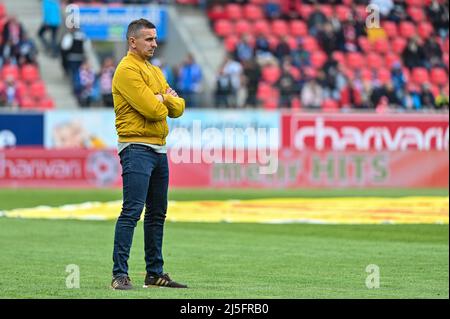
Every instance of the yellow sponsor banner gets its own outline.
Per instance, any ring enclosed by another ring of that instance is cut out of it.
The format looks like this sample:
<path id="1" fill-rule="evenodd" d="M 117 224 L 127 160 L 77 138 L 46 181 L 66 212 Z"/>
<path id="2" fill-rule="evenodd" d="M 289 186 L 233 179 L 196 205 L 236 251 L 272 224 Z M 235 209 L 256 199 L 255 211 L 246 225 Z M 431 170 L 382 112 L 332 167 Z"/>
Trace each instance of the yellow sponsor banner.
<path id="1" fill-rule="evenodd" d="M 186 222 L 228 222 L 263 223 L 290 223 L 294 222 L 315 223 L 340 224 L 425 223 L 434 223 L 449 224 L 449 197 L 408 197 L 394 198 L 362 197 L 360 198 L 296 198 L 241 200 L 211 201 L 170 201 L 167 216 L 167 221 Z M 42 206 L 28 209 L 17 209 L 1 212 L 0 215 L 19 218 L 78 219 L 85 220 L 101 220 L 116 219 L 120 213 L 122 201 L 115 201 L 105 203 L 93 202 L 55 207 Z"/>

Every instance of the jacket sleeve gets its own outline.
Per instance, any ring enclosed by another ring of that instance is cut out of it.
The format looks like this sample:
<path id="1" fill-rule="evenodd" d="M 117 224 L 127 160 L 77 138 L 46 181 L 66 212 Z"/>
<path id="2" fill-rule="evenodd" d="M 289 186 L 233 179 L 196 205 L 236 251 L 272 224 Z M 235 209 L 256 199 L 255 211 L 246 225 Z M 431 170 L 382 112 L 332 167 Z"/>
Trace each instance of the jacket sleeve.
<path id="1" fill-rule="evenodd" d="M 168 111 L 168 116 L 171 118 L 177 118 L 181 116 L 184 112 L 185 108 L 185 101 L 183 98 L 179 97 L 175 97 L 169 94 L 165 94 L 165 93 L 170 86 L 169 85 L 163 74 L 163 73 L 159 67 L 155 68 L 159 74 L 159 75 L 163 80 L 164 81 L 163 85 L 164 93 L 162 94 L 164 98 L 164 105 L 167 107 Z"/>
<path id="2" fill-rule="evenodd" d="M 131 67 L 125 67 L 117 70 L 115 85 L 117 89 L 124 98 L 133 108 L 147 119 L 151 121 L 159 121 L 165 119 L 169 113 L 168 108 L 156 98 L 154 94 L 144 81 L 139 71 Z"/>
<path id="3" fill-rule="evenodd" d="M 175 97 L 169 94 L 163 94 L 164 100 L 163 104 L 167 107 L 168 111 L 168 116 L 171 118 L 177 118 L 181 116 L 184 112 L 185 108 L 185 101 L 184 99 L 179 97 Z"/>

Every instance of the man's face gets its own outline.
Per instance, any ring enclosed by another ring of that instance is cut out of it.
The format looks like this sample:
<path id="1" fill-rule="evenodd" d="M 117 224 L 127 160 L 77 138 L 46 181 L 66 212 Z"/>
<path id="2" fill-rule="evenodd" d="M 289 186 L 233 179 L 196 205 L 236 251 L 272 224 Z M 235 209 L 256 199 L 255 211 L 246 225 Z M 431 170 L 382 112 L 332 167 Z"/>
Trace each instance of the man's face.
<path id="1" fill-rule="evenodd" d="M 130 43 L 131 47 L 135 50 L 138 55 L 147 60 L 153 56 L 156 48 L 157 48 L 157 44 L 156 40 L 157 38 L 156 29 L 142 29 L 137 37 L 130 37 Z"/>

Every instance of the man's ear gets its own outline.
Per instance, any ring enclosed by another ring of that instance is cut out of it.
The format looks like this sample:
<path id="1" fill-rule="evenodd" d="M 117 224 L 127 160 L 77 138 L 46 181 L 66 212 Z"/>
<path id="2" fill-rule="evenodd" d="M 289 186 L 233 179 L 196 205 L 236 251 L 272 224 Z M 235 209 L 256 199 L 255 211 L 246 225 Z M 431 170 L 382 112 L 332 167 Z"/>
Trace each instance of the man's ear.
<path id="1" fill-rule="evenodd" d="M 129 43 L 130 47 L 134 49 L 135 47 L 136 49 L 136 39 L 134 37 L 130 37 L 129 39 Z"/>

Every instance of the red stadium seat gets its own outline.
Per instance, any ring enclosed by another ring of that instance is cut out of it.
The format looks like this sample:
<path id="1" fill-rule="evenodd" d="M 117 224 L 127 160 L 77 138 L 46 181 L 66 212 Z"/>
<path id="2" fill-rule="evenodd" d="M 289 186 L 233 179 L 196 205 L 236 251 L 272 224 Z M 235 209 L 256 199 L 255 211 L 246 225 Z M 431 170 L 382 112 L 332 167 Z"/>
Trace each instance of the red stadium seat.
<path id="1" fill-rule="evenodd" d="M 407 40 L 406 39 L 401 37 L 398 37 L 392 40 L 392 49 L 394 53 L 398 54 L 402 54 L 407 44 Z"/>
<path id="2" fill-rule="evenodd" d="M 426 17 L 423 7 L 416 7 L 412 6 L 407 8 L 407 13 L 411 18 L 414 22 L 418 23 L 426 20 Z"/>
<path id="3" fill-rule="evenodd" d="M 2 18 L 6 16 L 7 15 L 7 11 L 5 5 L 4 6 L 3 2 L 0 2 L 0 18 Z"/>
<path id="4" fill-rule="evenodd" d="M 219 20 L 217 20 L 214 25 L 214 30 L 217 35 L 221 37 L 225 37 L 234 33 L 234 25 L 229 20 L 221 19 Z"/>
<path id="5" fill-rule="evenodd" d="M 274 84 L 279 78 L 281 74 L 281 71 L 279 67 L 278 66 L 270 65 L 272 66 L 267 66 L 262 69 L 262 79 L 267 82 L 271 84 Z"/>
<path id="6" fill-rule="evenodd" d="M 434 85 L 445 85 L 449 80 L 447 72 L 444 69 L 440 68 L 433 68 L 430 73 L 431 81 Z"/>
<path id="7" fill-rule="evenodd" d="M 264 19 L 264 13 L 261 7 L 253 4 L 248 4 L 244 6 L 243 15 L 246 18 L 250 20 L 255 20 Z"/>
<path id="8" fill-rule="evenodd" d="M 419 36 L 423 39 L 425 39 L 429 37 L 434 33 L 434 29 L 432 24 L 428 22 L 423 22 L 419 24 L 418 28 L 418 32 Z"/>
<path id="9" fill-rule="evenodd" d="M 257 94 L 257 98 L 261 100 L 264 100 L 270 97 L 271 93 L 271 85 L 262 81 L 260 81 L 258 85 Z"/>
<path id="10" fill-rule="evenodd" d="M 332 54 L 333 59 L 337 61 L 339 64 L 344 65 L 346 61 L 345 60 L 345 56 L 343 52 L 339 51 L 334 51 Z"/>
<path id="11" fill-rule="evenodd" d="M 337 101 L 330 99 L 328 99 L 324 101 L 322 105 L 322 110 L 325 112 L 335 112 L 339 111 L 339 105 Z"/>
<path id="12" fill-rule="evenodd" d="M 289 34 L 289 27 L 286 21 L 279 19 L 277 19 L 273 21 L 271 26 L 272 28 L 271 32 L 275 35 L 278 36 L 284 36 Z"/>
<path id="13" fill-rule="evenodd" d="M 46 95 L 47 94 L 46 90 L 45 85 L 42 81 L 38 81 L 31 84 L 30 91 L 29 93 L 32 98 L 40 98 Z"/>
<path id="14" fill-rule="evenodd" d="M 356 52 L 349 52 L 351 53 L 347 53 L 346 60 L 346 65 L 352 69 L 358 69 L 363 67 L 367 64 L 366 63 L 364 56 L 360 53 Z"/>
<path id="15" fill-rule="evenodd" d="M 334 13 L 334 11 L 333 6 L 325 4 L 322 4 L 320 7 L 321 12 L 328 18 L 329 18 L 333 17 Z"/>
<path id="16" fill-rule="evenodd" d="M 342 21 L 346 21 L 351 14 L 351 10 L 350 10 L 349 6 L 343 5 L 337 5 L 336 8 L 336 14 L 339 20 Z"/>
<path id="17" fill-rule="evenodd" d="M 296 38 L 292 36 L 287 36 L 287 42 L 289 46 L 289 47 L 291 50 L 295 50 L 298 46 L 298 44 Z"/>
<path id="18" fill-rule="evenodd" d="M 17 80 L 19 76 L 19 70 L 17 66 L 16 65 L 8 64 L 6 66 L 5 64 L 1 70 L 1 78 L 6 79 L 7 77 L 11 77 L 15 80 Z"/>
<path id="19" fill-rule="evenodd" d="M 379 69 L 383 67 L 385 62 L 383 58 L 379 55 L 375 53 L 369 53 L 366 57 L 366 65 L 371 68 L 374 69 Z"/>
<path id="20" fill-rule="evenodd" d="M 357 5 L 356 8 L 356 14 L 357 14 L 359 19 L 365 20 L 369 14 L 366 9 L 367 9 L 367 6 L 365 5 Z"/>
<path id="21" fill-rule="evenodd" d="M 446 68 L 449 68 L 449 53 L 444 53 L 443 56 L 443 60 L 444 64 L 448 67 Z"/>
<path id="22" fill-rule="evenodd" d="M 231 36 L 227 36 L 224 41 L 225 48 L 227 51 L 228 52 L 232 52 L 235 50 L 236 46 L 239 41 L 239 39 L 238 37 L 234 35 L 229 35 Z"/>
<path id="23" fill-rule="evenodd" d="M 378 39 L 373 43 L 373 47 L 375 51 L 381 54 L 386 54 L 391 51 L 391 50 L 389 42 L 385 39 Z"/>
<path id="24" fill-rule="evenodd" d="M 363 68 L 361 71 L 361 76 L 362 80 L 367 81 L 372 81 L 373 79 L 373 73 L 371 69 L 367 68 Z"/>
<path id="25" fill-rule="evenodd" d="M 267 35 L 270 33 L 271 27 L 270 29 L 270 24 L 265 20 L 258 20 L 254 22 L 253 26 L 253 30 L 255 34 L 260 34 Z"/>
<path id="26" fill-rule="evenodd" d="M 327 60 L 327 54 L 322 51 L 316 51 L 311 54 L 311 63 L 313 67 L 318 68 L 322 68 L 325 63 Z"/>
<path id="27" fill-rule="evenodd" d="M 397 25 L 395 22 L 389 21 L 383 21 L 382 23 L 382 27 L 385 31 L 386 35 L 390 38 L 393 38 L 397 37 L 398 33 Z"/>
<path id="28" fill-rule="evenodd" d="M 316 38 L 315 38 L 311 36 L 307 36 L 303 38 L 303 48 L 307 51 L 313 52 L 314 51 L 319 49 L 319 46 L 317 42 Z"/>
<path id="29" fill-rule="evenodd" d="M 424 5 L 424 0 L 407 0 L 405 1 L 408 6 L 414 6 L 419 7 Z"/>
<path id="30" fill-rule="evenodd" d="M 310 5 L 305 4 L 301 3 L 297 6 L 297 11 L 301 17 L 305 20 L 307 20 L 311 14 L 314 10 L 314 8 Z"/>
<path id="31" fill-rule="evenodd" d="M 253 31 L 253 26 L 248 20 L 242 19 L 237 21 L 236 22 L 234 26 L 234 30 L 237 35 L 240 36 L 244 34 L 251 34 Z"/>
<path id="32" fill-rule="evenodd" d="M 411 79 L 414 83 L 419 84 L 421 84 L 429 82 L 429 74 L 427 69 L 422 67 L 417 67 L 412 70 Z"/>
<path id="33" fill-rule="evenodd" d="M 220 5 L 214 5 L 207 11 L 207 15 L 210 20 L 214 21 L 220 19 L 227 19 L 227 14 L 226 14 L 224 6 Z"/>
<path id="34" fill-rule="evenodd" d="M 394 64 L 399 62 L 400 64 L 402 61 L 402 60 L 399 55 L 393 53 L 389 53 L 385 55 L 385 66 L 391 69 Z"/>
<path id="35" fill-rule="evenodd" d="M 31 97 L 25 96 L 24 96 L 19 103 L 21 108 L 25 109 L 29 109 L 36 108 L 36 103 Z"/>
<path id="36" fill-rule="evenodd" d="M 378 81 L 382 83 L 382 84 L 386 84 L 392 81 L 391 71 L 389 69 L 385 68 L 382 68 L 377 70 L 377 77 Z"/>
<path id="37" fill-rule="evenodd" d="M 44 97 L 38 100 L 37 103 L 36 103 L 39 108 L 46 109 L 52 109 L 55 107 L 54 102 L 52 99 L 47 96 Z"/>
<path id="38" fill-rule="evenodd" d="M 242 6 L 238 4 L 230 3 L 228 4 L 226 4 L 225 9 L 228 19 L 235 20 L 241 19 L 243 17 Z"/>
<path id="39" fill-rule="evenodd" d="M 403 21 L 401 22 L 400 23 L 400 35 L 405 38 L 409 38 L 417 34 L 415 25 L 411 22 L 407 21 Z"/>
<path id="40" fill-rule="evenodd" d="M 360 36 L 358 39 L 358 43 L 363 52 L 367 53 L 372 51 L 372 44 L 367 37 L 364 36 Z"/>
<path id="41" fill-rule="evenodd" d="M 21 79 L 26 82 L 30 83 L 38 80 L 40 77 L 38 68 L 35 65 L 29 64 L 22 66 L 20 71 L 21 73 Z"/>
<path id="42" fill-rule="evenodd" d="M 301 36 L 299 37 L 307 36 L 308 34 L 308 28 L 305 22 L 300 20 L 292 20 L 290 23 L 290 34 L 293 36 Z"/>
<path id="43" fill-rule="evenodd" d="M 271 50 L 275 50 L 280 41 L 279 38 L 273 35 L 268 35 L 267 38 L 268 44 L 269 42 L 269 47 Z"/>

